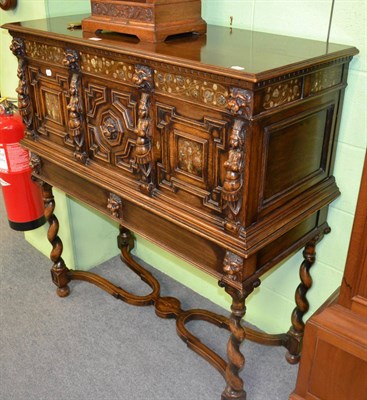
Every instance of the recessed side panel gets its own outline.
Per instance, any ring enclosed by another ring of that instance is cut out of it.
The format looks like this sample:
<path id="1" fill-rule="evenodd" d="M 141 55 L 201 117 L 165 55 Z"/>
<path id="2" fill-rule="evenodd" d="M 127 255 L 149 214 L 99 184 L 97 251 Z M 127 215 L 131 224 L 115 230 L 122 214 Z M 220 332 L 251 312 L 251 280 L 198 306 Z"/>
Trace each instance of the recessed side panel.
<path id="1" fill-rule="evenodd" d="M 272 208 L 290 200 L 305 190 L 327 178 L 332 147 L 332 134 L 335 124 L 335 104 L 331 102 L 325 105 L 310 110 L 268 125 L 263 129 L 264 135 L 264 154 L 261 189 L 260 194 L 260 209 Z"/>

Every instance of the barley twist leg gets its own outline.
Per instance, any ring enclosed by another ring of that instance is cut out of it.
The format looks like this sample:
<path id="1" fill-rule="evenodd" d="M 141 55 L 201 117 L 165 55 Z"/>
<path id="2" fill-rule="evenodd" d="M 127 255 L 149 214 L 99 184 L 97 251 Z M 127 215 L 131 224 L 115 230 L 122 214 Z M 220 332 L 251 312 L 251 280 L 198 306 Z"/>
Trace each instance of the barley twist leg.
<path id="1" fill-rule="evenodd" d="M 312 278 L 310 274 L 310 269 L 316 261 L 316 254 L 315 250 L 317 239 L 316 237 L 315 239 L 307 243 L 303 252 L 304 259 L 300 267 L 300 278 L 301 282 L 297 288 L 295 294 L 295 298 L 296 306 L 292 313 L 291 320 L 292 325 L 289 331 L 288 330 L 289 340 L 288 351 L 286 355 L 287 361 L 292 364 L 299 363 L 302 346 L 302 341 L 304 333 L 305 325 L 303 318 L 309 309 L 309 303 L 306 296 L 312 285 Z"/>
<path id="2" fill-rule="evenodd" d="M 54 215 L 55 203 L 52 188 L 52 186 L 44 182 L 42 186 L 43 197 L 45 209 L 45 217 L 49 223 L 49 227 L 47 237 L 52 246 L 52 250 L 50 254 L 50 258 L 53 263 L 51 270 L 51 274 L 52 280 L 57 287 L 56 292 L 60 297 L 66 297 L 70 292 L 68 285 L 70 279 L 68 275 L 68 270 L 61 255 L 63 250 L 63 245 L 61 240 L 58 235 L 59 225 L 58 218 Z"/>

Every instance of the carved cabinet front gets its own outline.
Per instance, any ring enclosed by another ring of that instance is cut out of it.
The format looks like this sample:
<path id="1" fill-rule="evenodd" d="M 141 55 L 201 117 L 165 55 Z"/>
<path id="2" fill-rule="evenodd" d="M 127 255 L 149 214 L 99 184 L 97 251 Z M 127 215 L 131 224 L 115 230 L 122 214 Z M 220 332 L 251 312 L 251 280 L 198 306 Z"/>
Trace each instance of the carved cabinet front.
<path id="1" fill-rule="evenodd" d="M 22 144 L 33 153 L 34 176 L 43 182 L 55 264 L 51 272 L 60 295 L 67 295 L 69 279 L 91 280 L 118 298 L 136 304 L 155 304 L 157 315 L 177 319 L 179 335 L 216 367 L 226 379 L 227 385 L 221 400 L 246 400 L 246 394 L 238 374 L 245 362 L 239 348 L 245 336 L 261 343 L 283 345 L 288 349 L 287 360 L 294 363 L 299 360 L 304 326 L 303 317 L 309 308 L 306 294 L 312 283 L 309 271 L 315 260 L 315 244 L 330 230 L 326 221 L 328 206 L 340 193 L 332 174 L 343 98 L 349 62 L 358 51 L 349 46 L 331 45 L 326 53 L 324 43 L 250 32 L 209 26 L 207 35 L 175 38 L 159 44 L 138 43 L 132 39 L 106 32 L 94 34 L 66 29 L 65 17 L 40 25 L 32 22 L 6 25 L 13 37 L 11 50 L 18 59 L 18 89 L 19 111 L 27 128 Z M 87 278 L 85 273 L 70 271 L 63 265 L 53 210 L 54 203 L 50 184 L 58 187 L 121 223 L 118 244 L 122 255 L 153 290 L 152 294 L 142 299 L 130 295 L 101 278 Z M 232 310 L 230 319 L 195 310 L 183 312 L 177 299 L 159 297 L 158 283 L 129 259 L 130 239 L 127 229 L 141 234 L 216 278 L 232 298 Z M 274 336 L 243 329 L 241 319 L 245 313 L 245 299 L 260 283 L 260 277 L 283 259 L 305 245 L 301 272 L 301 282 L 296 291 L 296 307 L 291 317 L 292 325 L 288 333 Z M 231 331 L 228 349 L 228 363 L 191 336 L 184 328 L 185 322 L 198 317 Z M 297 47 L 297 56 L 288 51 Z"/>

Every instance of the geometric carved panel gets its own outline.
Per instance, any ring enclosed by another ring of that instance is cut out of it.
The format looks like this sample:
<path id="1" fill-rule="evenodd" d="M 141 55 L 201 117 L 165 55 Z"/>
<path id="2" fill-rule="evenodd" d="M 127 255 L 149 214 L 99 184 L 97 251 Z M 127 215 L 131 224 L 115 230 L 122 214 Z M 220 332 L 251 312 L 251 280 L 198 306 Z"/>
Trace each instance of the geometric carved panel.
<path id="1" fill-rule="evenodd" d="M 85 80 L 85 98 L 87 121 L 87 129 L 89 148 L 94 158 L 126 170 L 132 172 L 134 163 L 133 154 L 135 143 L 136 135 L 134 131 L 137 120 L 137 101 L 133 99 L 133 95 L 130 90 L 123 91 L 123 89 L 117 90 L 93 81 L 89 82 Z"/>

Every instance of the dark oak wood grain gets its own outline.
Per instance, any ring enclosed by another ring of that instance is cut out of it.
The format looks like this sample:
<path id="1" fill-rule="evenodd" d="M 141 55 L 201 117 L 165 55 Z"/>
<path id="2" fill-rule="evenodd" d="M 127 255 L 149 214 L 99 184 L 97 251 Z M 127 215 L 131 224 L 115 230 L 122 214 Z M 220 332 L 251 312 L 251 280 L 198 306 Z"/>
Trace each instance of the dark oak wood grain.
<path id="1" fill-rule="evenodd" d="M 327 224 L 327 207 L 340 193 L 332 174 L 339 124 L 349 62 L 358 51 L 350 47 L 248 31 L 208 26 L 206 35 L 184 35 L 159 43 L 147 43 L 123 34 L 67 30 L 67 22 L 84 16 L 5 24 L 13 37 L 11 49 L 18 60 L 19 108 L 26 126 L 26 137 L 21 143 L 34 154 L 34 177 L 43 183 L 53 262 L 52 275 L 59 294 L 68 295 L 70 280 L 78 279 L 93 283 L 117 298 L 135 305 L 154 305 L 157 315 L 164 318 L 176 318 L 178 333 L 188 346 L 209 361 L 223 376 L 226 382 L 222 400 L 247 399 L 240 372 L 246 361 L 240 347 L 245 338 L 264 344 L 287 347 L 289 361 L 297 362 L 301 353 L 304 324 L 303 317 L 308 308 L 307 292 L 312 286 L 310 268 L 314 261 L 315 244 L 330 230 Z M 62 262 L 62 244 L 55 215 L 51 184 L 85 202 L 120 223 L 121 229 L 118 241 L 122 257 L 152 290 L 146 297 L 136 296 L 91 273 L 69 270 Z M 201 310 L 182 310 L 179 299 L 159 297 L 159 282 L 135 262 L 128 251 L 132 244 L 127 229 L 136 232 L 186 260 L 216 278 L 232 299 L 231 316 L 227 318 Z M 271 335 L 243 328 L 242 319 L 246 311 L 246 297 L 260 285 L 261 276 L 286 257 L 305 246 L 305 259 L 300 268 L 301 283 L 296 292 L 296 305 L 289 332 Z M 184 324 L 193 319 L 201 319 L 230 331 L 226 361 L 191 334 Z"/>

